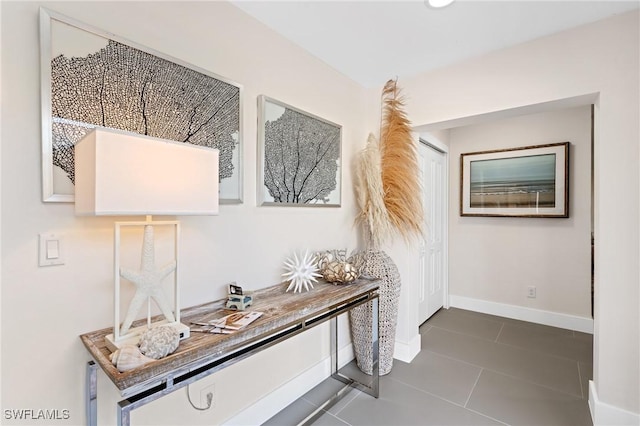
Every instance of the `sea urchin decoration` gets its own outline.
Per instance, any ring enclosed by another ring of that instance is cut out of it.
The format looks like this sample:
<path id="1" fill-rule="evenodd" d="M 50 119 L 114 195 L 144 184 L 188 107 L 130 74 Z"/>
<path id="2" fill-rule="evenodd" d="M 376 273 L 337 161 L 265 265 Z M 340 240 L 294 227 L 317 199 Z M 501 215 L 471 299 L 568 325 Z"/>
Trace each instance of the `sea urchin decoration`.
<path id="1" fill-rule="evenodd" d="M 289 258 L 285 263 L 286 272 L 282 274 L 290 283 L 286 290 L 287 292 L 292 289 L 294 293 L 301 292 L 303 287 L 307 292 L 310 288 L 314 288 L 312 282 L 317 282 L 316 278 L 321 276 L 318 272 L 315 255 L 311 254 L 306 250 L 303 256 L 299 257 L 295 252 L 293 258 Z"/>

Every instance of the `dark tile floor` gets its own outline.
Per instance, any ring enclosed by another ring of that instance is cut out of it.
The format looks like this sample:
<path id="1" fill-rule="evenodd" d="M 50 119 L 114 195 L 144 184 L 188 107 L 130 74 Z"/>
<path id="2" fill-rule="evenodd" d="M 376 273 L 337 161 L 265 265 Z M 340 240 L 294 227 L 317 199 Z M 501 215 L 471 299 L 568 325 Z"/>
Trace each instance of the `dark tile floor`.
<path id="1" fill-rule="evenodd" d="M 529 426 L 550 425 L 580 426 L 592 424 L 588 406 L 588 381 L 592 376 L 592 335 L 457 309 L 441 310 L 420 327 L 422 350 L 410 364 L 395 360 L 392 372 L 380 378 L 380 397 L 376 399 L 354 389 L 316 421 L 315 425 L 523 425 Z M 341 386 L 334 379 L 327 379 L 267 422 L 266 425 L 293 425 L 301 420 L 328 395 Z"/>

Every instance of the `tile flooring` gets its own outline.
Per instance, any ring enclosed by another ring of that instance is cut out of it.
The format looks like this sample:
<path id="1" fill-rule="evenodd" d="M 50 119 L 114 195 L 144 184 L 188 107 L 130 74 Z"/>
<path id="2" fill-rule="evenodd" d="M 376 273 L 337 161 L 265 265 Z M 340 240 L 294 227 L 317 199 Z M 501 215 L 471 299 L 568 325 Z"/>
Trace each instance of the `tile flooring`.
<path id="1" fill-rule="evenodd" d="M 422 350 L 410 364 L 395 360 L 393 371 L 380 379 L 380 397 L 376 399 L 354 389 L 315 421 L 314 425 L 524 425 L 528 426 L 551 425 L 579 426 L 592 424 L 588 406 L 588 381 L 592 376 L 592 335 L 457 309 L 441 310 L 420 327 Z M 269 426 L 292 425 L 300 421 L 323 400 L 339 387 L 340 383 L 330 377 L 264 424 Z M 351 364 L 344 368 L 357 368 Z"/>

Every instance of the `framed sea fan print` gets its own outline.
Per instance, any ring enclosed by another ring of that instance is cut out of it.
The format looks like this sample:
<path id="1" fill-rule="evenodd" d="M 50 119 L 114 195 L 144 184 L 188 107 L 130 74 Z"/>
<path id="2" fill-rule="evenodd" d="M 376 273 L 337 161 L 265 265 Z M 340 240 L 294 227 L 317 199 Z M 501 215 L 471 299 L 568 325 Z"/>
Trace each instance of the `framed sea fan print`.
<path id="1" fill-rule="evenodd" d="M 258 96 L 258 146 L 259 150 L 258 161 L 258 199 L 260 205 L 283 206 L 314 206 L 339 207 L 341 203 L 341 126 L 265 96 Z"/>
<path id="2" fill-rule="evenodd" d="M 461 154 L 460 216 L 499 216 L 520 217 L 569 218 L 569 142 Z"/>
<path id="3" fill-rule="evenodd" d="M 95 127 L 114 128 L 159 138 L 217 149 L 220 153 L 219 166 L 220 203 L 242 203 L 242 145 L 241 86 L 215 74 L 41 7 L 40 13 L 43 191 L 43 202 L 74 202 L 74 144 Z"/>

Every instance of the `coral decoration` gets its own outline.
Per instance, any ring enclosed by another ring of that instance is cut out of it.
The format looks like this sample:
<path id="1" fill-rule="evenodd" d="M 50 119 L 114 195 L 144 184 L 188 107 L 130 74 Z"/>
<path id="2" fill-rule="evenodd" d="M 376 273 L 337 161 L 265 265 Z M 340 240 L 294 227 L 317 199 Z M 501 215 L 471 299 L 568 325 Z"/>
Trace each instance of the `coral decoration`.
<path id="1" fill-rule="evenodd" d="M 141 353 L 149 358 L 160 359 L 174 352 L 179 345 L 180 337 L 180 333 L 174 328 L 166 326 L 157 326 L 147 330 L 142 334 L 138 345 Z"/>

